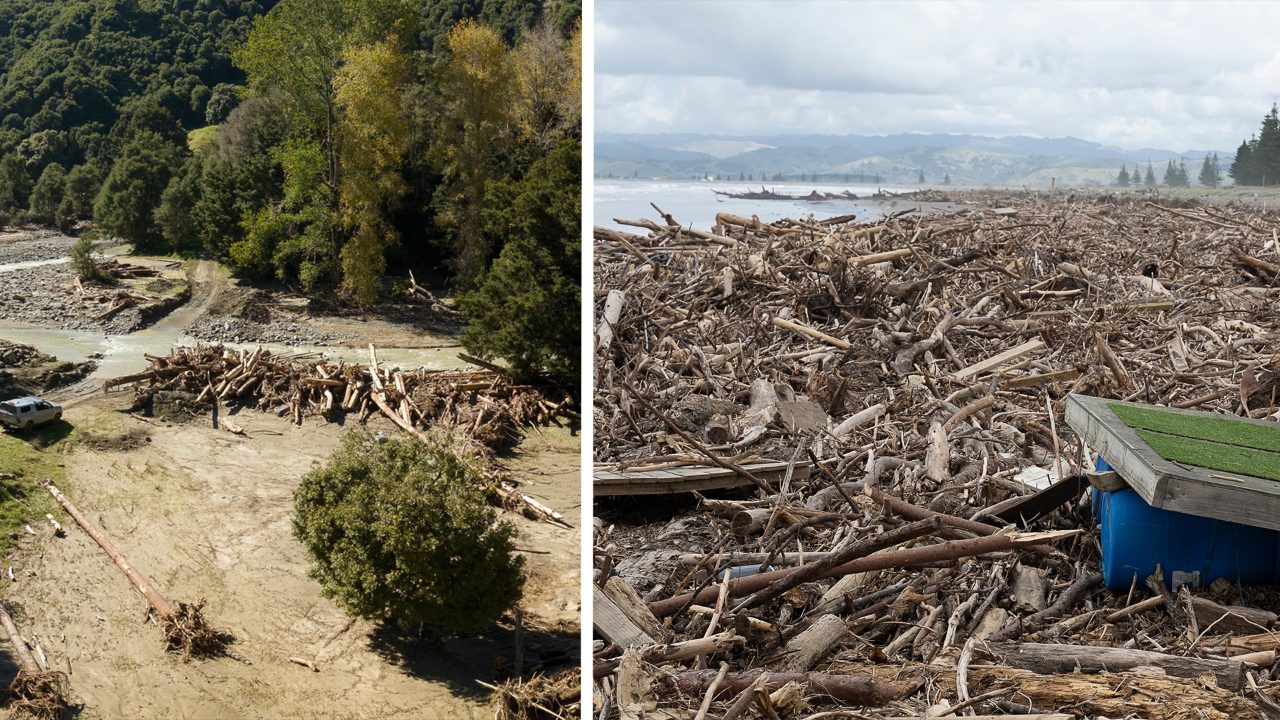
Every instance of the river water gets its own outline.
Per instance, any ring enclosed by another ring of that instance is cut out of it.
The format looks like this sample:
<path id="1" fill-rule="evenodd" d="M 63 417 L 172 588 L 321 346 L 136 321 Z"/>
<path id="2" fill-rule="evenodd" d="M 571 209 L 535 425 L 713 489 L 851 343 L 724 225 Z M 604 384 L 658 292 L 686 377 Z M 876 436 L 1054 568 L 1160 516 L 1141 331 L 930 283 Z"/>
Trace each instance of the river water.
<path id="1" fill-rule="evenodd" d="M 92 359 L 97 362 L 97 368 L 85 381 L 51 394 L 55 398 L 80 396 L 101 385 L 102 380 L 144 371 L 148 364 L 145 355 L 167 355 L 177 346 L 192 346 L 202 341 L 185 334 L 184 329 L 206 309 L 202 305 L 188 304 L 178 308 L 149 327 L 128 334 L 105 334 L 101 332 L 57 329 L 18 323 L 0 324 L 0 338 L 28 345 L 64 361 L 81 362 Z M 454 338 L 442 336 L 427 346 L 403 348 L 377 348 L 378 362 L 383 367 L 450 369 L 467 365 L 456 356 L 460 348 Z M 275 343 L 224 343 L 227 347 L 251 349 L 260 345 L 276 355 L 309 355 L 347 362 L 369 362 L 368 347 L 326 346 L 292 346 Z M 69 262 L 66 256 L 0 264 L 0 273 Z"/>
<path id="2" fill-rule="evenodd" d="M 650 203 L 655 204 L 682 224 L 707 231 L 714 224 L 716 213 L 726 212 L 746 217 L 756 216 L 767 222 L 785 218 L 801 219 L 811 215 L 819 219 L 836 215 L 855 214 L 860 221 L 871 221 L 885 213 L 920 205 L 906 200 L 857 200 L 843 199 L 814 202 L 785 200 L 753 200 L 728 198 L 716 195 L 713 191 L 734 192 L 761 191 L 761 183 L 704 181 L 596 179 L 593 204 L 595 225 L 620 229 L 628 228 L 615 222 L 615 218 L 634 220 L 659 218 Z M 806 195 L 815 190 L 822 193 L 840 193 L 846 191 L 861 197 L 871 196 L 879 189 L 896 193 L 907 192 L 915 188 L 877 187 L 853 185 L 822 185 L 768 182 L 763 185 L 765 189 L 788 195 Z"/>

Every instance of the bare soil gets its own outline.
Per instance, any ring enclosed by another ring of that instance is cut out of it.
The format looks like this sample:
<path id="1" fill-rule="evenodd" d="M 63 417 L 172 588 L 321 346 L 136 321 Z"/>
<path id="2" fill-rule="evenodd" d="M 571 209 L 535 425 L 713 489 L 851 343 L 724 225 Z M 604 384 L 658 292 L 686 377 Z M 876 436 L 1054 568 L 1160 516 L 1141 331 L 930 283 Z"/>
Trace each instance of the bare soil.
<path id="1" fill-rule="evenodd" d="M 16 607 L 19 628 L 43 647 L 52 668 L 69 672 L 72 696 L 83 720 L 102 718 L 478 718 L 490 716 L 487 692 L 474 681 L 498 679 L 515 654 L 509 625 L 468 637 L 407 638 L 399 631 L 346 616 L 307 575 L 309 558 L 291 535 L 292 493 L 300 476 L 338 446 L 342 428 L 312 421 L 299 428 L 271 415 L 247 411 L 234 416 L 247 438 L 215 430 L 205 421 L 172 426 L 119 413 L 128 400 L 118 395 L 84 401 L 68 409 L 67 420 L 91 437 L 146 438 L 138 443 L 78 442 L 65 457 L 64 492 L 115 541 L 125 555 L 173 602 L 205 600 L 205 618 L 238 638 L 232 648 L 253 664 L 226 659 L 192 662 L 164 652 L 161 628 L 144 622 L 146 603 L 93 541 L 66 517 L 67 537 L 56 539 L 44 518 L 32 517 L 36 530 L 10 558 L 17 582 L 4 581 L 6 602 Z M 527 662 L 576 663 L 578 625 L 579 439 L 561 428 L 534 430 L 508 464 L 517 476 L 530 482 L 525 491 L 564 513 L 574 529 L 539 524 L 507 513 L 520 530 L 520 547 L 528 552 L 529 579 L 526 590 Z M 315 663 L 318 673 L 289 661 L 292 656 Z"/>

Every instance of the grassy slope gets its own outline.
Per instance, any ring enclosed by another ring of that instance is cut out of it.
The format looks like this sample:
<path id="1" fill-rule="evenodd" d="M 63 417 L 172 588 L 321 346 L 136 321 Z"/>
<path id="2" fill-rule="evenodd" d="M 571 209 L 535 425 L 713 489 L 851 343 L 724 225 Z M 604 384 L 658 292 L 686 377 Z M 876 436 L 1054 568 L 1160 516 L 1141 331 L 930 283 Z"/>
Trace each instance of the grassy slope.
<path id="1" fill-rule="evenodd" d="M 39 483 L 48 479 L 57 484 L 62 483 L 65 476 L 63 451 L 70 445 L 65 439 L 72 429 L 64 422 L 57 422 L 37 429 L 29 433 L 0 433 L 0 556 L 8 552 L 13 542 L 12 536 L 21 532 L 24 523 L 43 522 L 44 514 L 53 512 L 56 504 Z"/>

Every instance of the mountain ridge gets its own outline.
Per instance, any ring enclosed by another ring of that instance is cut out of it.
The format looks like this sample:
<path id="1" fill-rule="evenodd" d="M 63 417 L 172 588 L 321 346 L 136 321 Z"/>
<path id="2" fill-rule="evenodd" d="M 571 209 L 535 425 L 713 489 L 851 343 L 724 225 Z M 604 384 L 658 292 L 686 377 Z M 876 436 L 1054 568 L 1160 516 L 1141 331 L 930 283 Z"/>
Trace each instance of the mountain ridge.
<path id="1" fill-rule="evenodd" d="M 1205 155 L 1217 152 L 1220 161 L 1229 164 L 1232 152 L 1221 150 L 1189 150 L 1181 152 L 1155 148 L 1130 150 L 1069 136 L 1054 138 L 1019 135 L 998 137 L 968 134 L 902 133 L 883 135 L 730 135 L 687 133 L 644 134 L 628 133 L 597 133 L 595 176 L 665 178 L 718 177 L 747 180 L 808 179 L 835 181 L 868 180 L 877 177 L 883 182 L 913 183 L 923 170 L 927 182 L 936 184 L 949 176 L 954 184 L 1006 184 L 1106 186 L 1112 184 L 1121 166 L 1130 167 L 1150 162 L 1159 181 L 1168 160 L 1183 160 L 1194 178 Z"/>

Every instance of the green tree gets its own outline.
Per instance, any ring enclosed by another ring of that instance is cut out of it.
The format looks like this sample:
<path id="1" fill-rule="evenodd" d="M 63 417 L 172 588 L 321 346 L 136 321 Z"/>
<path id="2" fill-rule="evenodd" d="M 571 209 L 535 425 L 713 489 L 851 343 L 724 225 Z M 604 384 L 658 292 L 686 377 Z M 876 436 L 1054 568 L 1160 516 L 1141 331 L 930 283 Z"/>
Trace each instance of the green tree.
<path id="1" fill-rule="evenodd" d="M 426 623 L 457 631 L 481 627 L 494 622 L 519 602 L 523 585 L 523 558 L 514 553 L 515 528 L 498 518 L 486 502 L 483 476 L 474 458 L 435 439 L 427 443 L 413 438 L 380 442 L 367 433 L 350 433 L 326 465 L 305 475 L 295 493 L 294 533 L 313 558 L 311 575 L 321 583 L 322 592 L 356 616 L 378 620 L 389 617 L 403 627 Z"/>
<path id="2" fill-rule="evenodd" d="M 256 267 L 268 257 L 283 280 L 295 275 L 307 289 L 339 278 L 356 298 L 366 303 L 375 297 L 387 247 L 398 238 L 385 214 L 403 192 L 400 163 L 407 132 L 400 102 L 408 72 L 404 51 L 416 35 L 415 4 L 406 0 L 284 0 L 267 15 L 257 20 L 246 44 L 235 53 L 235 62 L 247 72 L 251 94 L 279 101 L 289 123 L 290 143 L 276 148 L 276 158 L 289 176 L 288 163 L 293 162 L 292 188 L 286 188 L 287 207 L 267 212 L 257 207 L 244 214 L 242 239 L 230 244 L 235 262 Z M 322 161 L 316 173 L 315 157 Z"/>
<path id="3" fill-rule="evenodd" d="M 506 46 L 496 31 L 465 19 L 456 25 L 446 36 L 449 56 L 440 73 L 441 102 L 436 117 L 436 139 L 431 152 L 445 179 L 435 194 L 439 221 L 451 230 L 456 250 L 455 263 L 458 281 L 463 288 L 471 287 L 484 269 L 493 249 L 482 223 L 487 182 L 499 175 L 496 166 L 511 119 L 514 74 Z"/>
<path id="4" fill-rule="evenodd" d="M 0 158 L 0 211 L 6 211 L 10 213 L 22 210 L 28 207 L 30 193 L 32 189 L 32 182 L 26 166 L 16 154 L 11 154 Z"/>
<path id="5" fill-rule="evenodd" d="M 58 212 L 63 199 L 66 171 L 62 166 L 54 162 L 46 167 L 33 187 L 30 197 L 30 216 L 38 222 L 46 224 L 58 224 L 60 219 Z"/>
<path id="6" fill-rule="evenodd" d="M 488 221 L 492 233 L 507 239 L 502 251 L 474 289 L 462 296 L 460 307 L 469 320 L 461 338 L 467 350 L 483 357 L 502 357 L 520 377 L 544 372 L 567 387 L 576 387 L 579 365 L 580 237 L 581 207 L 580 146 L 576 141 L 564 140 L 551 154 L 537 161 L 519 183 L 494 183 L 490 187 Z"/>
<path id="7" fill-rule="evenodd" d="M 919 171 L 917 182 L 922 185 L 925 183 L 925 177 L 922 167 Z"/>
<path id="8" fill-rule="evenodd" d="M 1150 161 L 1147 165 L 1144 183 L 1146 187 L 1153 188 L 1157 186 L 1156 178 Z"/>
<path id="9" fill-rule="evenodd" d="M 240 87 L 229 83 L 220 83 L 212 89 L 211 94 L 206 103 L 205 120 L 209 125 L 215 125 L 224 122 L 230 114 L 240 102 Z"/>
<path id="10" fill-rule="evenodd" d="M 192 156 L 185 161 L 180 170 L 171 177 L 164 191 L 161 195 L 159 204 L 154 213 L 155 222 L 159 233 L 168 248 L 177 251 L 194 250 L 200 245 L 195 229 L 192 212 L 197 199 L 202 162 L 200 157 Z"/>
<path id="11" fill-rule="evenodd" d="M 1118 187 L 1125 188 L 1129 187 L 1131 183 L 1129 174 L 1125 165 L 1123 163 L 1116 180 L 1114 184 Z"/>
<path id="12" fill-rule="evenodd" d="M 66 175 L 63 198 L 58 211 L 59 216 L 65 219 L 87 220 L 92 217 L 94 200 L 98 193 L 101 181 L 98 168 L 91 164 L 82 164 L 72 168 Z"/>
<path id="13" fill-rule="evenodd" d="M 383 42 L 351 49 L 344 55 L 344 64 L 335 81 L 336 95 L 335 102 L 340 111 L 340 158 L 343 168 L 340 196 L 341 217 L 345 227 L 352 235 L 341 251 L 342 285 L 362 304 L 376 300 L 379 280 L 385 269 L 385 248 L 398 242 L 398 235 L 386 216 L 408 188 L 400 172 L 408 146 L 409 128 L 401 103 L 409 72 L 406 58 L 394 42 Z"/>
<path id="14" fill-rule="evenodd" d="M 1255 170 L 1258 176 L 1258 184 L 1264 185 L 1275 185 L 1280 184 L 1280 115 L 1274 103 L 1269 112 L 1264 116 L 1253 154 Z"/>
<path id="15" fill-rule="evenodd" d="M 1218 188 L 1222 180 L 1220 167 L 1217 152 L 1210 155 L 1206 155 L 1198 178 L 1200 183 L 1205 186 L 1213 188 Z"/>
<path id="16" fill-rule="evenodd" d="M 1256 179 L 1252 171 L 1253 164 L 1252 153 L 1252 147 L 1248 141 L 1242 141 L 1231 165 L 1228 170 L 1228 174 L 1233 180 L 1236 185 L 1251 185 L 1256 183 Z"/>
<path id="17" fill-rule="evenodd" d="M 113 282 L 114 278 L 102 270 L 93 256 L 94 243 L 90 234 L 84 234 L 78 238 L 69 251 L 69 265 L 81 280 L 101 283 L 105 284 Z"/>
<path id="18" fill-rule="evenodd" d="M 202 151 L 197 194 L 191 213 L 193 230 L 202 247 L 218 260 L 228 261 L 232 245 L 244 238 L 243 220 L 281 198 L 283 177 L 276 147 L 284 140 L 286 129 L 279 121 L 281 113 L 277 105 L 257 97 L 247 99 L 235 108 L 218 128 L 214 146 Z M 270 262 L 252 273 L 264 277 L 272 277 Z"/>
<path id="19" fill-rule="evenodd" d="M 581 114 L 580 75 L 580 29 L 565 41 L 545 19 L 523 35 L 512 53 L 516 85 L 513 111 L 514 119 L 522 134 L 529 138 L 539 153 L 545 153 L 566 136 L 580 132 Z"/>
<path id="20" fill-rule="evenodd" d="M 180 157 L 179 149 L 166 143 L 161 136 L 143 130 L 134 140 L 124 147 L 102 185 L 94 204 L 94 217 L 105 232 L 141 247 L 157 244 L 162 238 L 155 222 L 154 213 Z"/>

